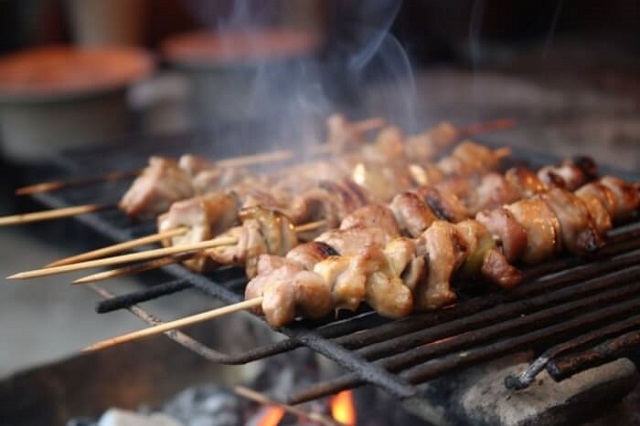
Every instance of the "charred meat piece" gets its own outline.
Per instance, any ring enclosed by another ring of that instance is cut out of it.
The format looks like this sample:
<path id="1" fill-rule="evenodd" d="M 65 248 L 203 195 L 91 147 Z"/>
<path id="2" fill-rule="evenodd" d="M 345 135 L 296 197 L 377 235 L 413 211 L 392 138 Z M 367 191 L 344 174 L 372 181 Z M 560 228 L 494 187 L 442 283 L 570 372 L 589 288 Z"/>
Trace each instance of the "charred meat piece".
<path id="1" fill-rule="evenodd" d="M 290 209 L 290 216 L 294 224 L 303 224 L 323 220 L 327 228 L 334 228 L 338 226 L 343 218 L 358 208 L 367 204 L 368 200 L 366 195 L 361 188 L 346 179 L 337 182 L 325 181 L 320 181 L 319 186 L 308 191 L 293 199 Z"/>
<path id="2" fill-rule="evenodd" d="M 431 185 L 443 181 L 445 177 L 444 173 L 434 164 L 427 163 L 425 164 L 417 164 L 413 163 L 408 166 L 408 170 L 413 182 L 414 182 L 414 186 Z"/>
<path id="3" fill-rule="evenodd" d="M 326 243 L 318 241 L 313 241 L 298 245 L 288 252 L 285 258 L 295 263 L 307 270 L 312 270 L 317 263 L 331 256 L 338 256 L 340 255 L 336 250 Z"/>
<path id="4" fill-rule="evenodd" d="M 238 240 L 236 244 L 217 248 L 208 252 L 212 259 L 219 264 L 244 265 L 248 278 L 256 275 L 259 256 L 268 253 L 283 256 L 297 244 L 295 229 L 286 216 L 276 211 L 260 208 L 245 209 L 240 214 L 242 225 L 230 229 L 222 235 L 232 237 Z"/>
<path id="5" fill-rule="evenodd" d="M 427 271 L 418 287 L 416 297 L 416 310 L 425 311 L 436 309 L 453 303 L 457 298 L 456 294 L 451 290 L 450 285 L 452 275 L 460 266 L 466 258 L 467 254 L 465 242 L 454 225 L 444 221 L 436 221 L 421 235 L 419 244 L 423 244 L 426 251 L 426 265 Z"/>
<path id="6" fill-rule="evenodd" d="M 622 223 L 630 220 L 636 215 L 640 206 L 640 186 L 637 184 L 631 184 L 621 179 L 610 176 L 605 176 L 600 179 L 601 184 L 610 189 L 613 195 L 614 205 L 612 217 L 615 222 Z"/>
<path id="7" fill-rule="evenodd" d="M 600 234 L 603 235 L 613 227 L 613 219 L 615 212 L 615 196 L 611 190 L 606 186 L 599 182 L 592 182 L 578 189 L 575 194 L 584 201 L 597 228 Z"/>
<path id="8" fill-rule="evenodd" d="M 398 234 L 390 234 L 386 229 L 375 227 L 362 227 L 358 226 L 347 229 L 337 229 L 326 231 L 315 239 L 315 241 L 325 243 L 333 248 L 343 256 L 356 255 L 362 247 L 373 246 L 384 247 L 392 239 L 398 236 Z"/>
<path id="9" fill-rule="evenodd" d="M 381 315 L 388 318 L 400 318 L 409 315 L 412 311 L 414 306 L 412 290 L 405 286 L 400 276 L 403 270 L 395 270 L 386 253 L 381 247 L 371 246 L 363 249 L 357 256 L 361 259 L 364 268 L 371 272 L 367 273 L 366 290 L 366 302 Z"/>
<path id="10" fill-rule="evenodd" d="M 501 248 L 508 262 L 513 262 L 518 259 L 527 248 L 527 231 L 515 218 L 513 214 L 506 208 L 497 208 L 497 209 L 482 211 L 476 215 L 476 220 L 487 228 L 492 235 L 497 239 L 497 243 Z"/>
<path id="11" fill-rule="evenodd" d="M 441 191 L 435 186 L 425 186 L 417 189 L 416 191 L 420 198 L 424 200 L 429 207 L 439 219 L 445 220 L 451 222 L 459 222 L 469 217 L 470 213 L 459 198 L 454 194 Z"/>
<path id="12" fill-rule="evenodd" d="M 598 171 L 594 161 L 587 157 L 577 157 L 575 160 L 564 160 L 560 166 L 547 166 L 540 169 L 538 173 L 540 180 L 550 187 L 563 187 L 570 191 L 574 191 L 589 181 L 597 178 Z"/>
<path id="13" fill-rule="evenodd" d="M 217 192 L 211 194 L 179 201 L 172 204 L 168 212 L 158 217 L 158 230 L 162 232 L 172 229 L 183 227 L 188 228 L 188 232 L 183 235 L 176 236 L 162 243 L 166 246 L 174 246 L 194 243 L 209 240 L 238 222 L 236 199 L 233 195 Z M 204 271 L 213 266 L 208 255 L 203 253 L 195 258 L 185 262 L 186 266 L 193 270 Z"/>
<path id="14" fill-rule="evenodd" d="M 355 311 L 365 299 L 366 295 L 366 290 L 367 266 L 361 257 L 354 256 L 331 256 L 317 263 L 313 268 L 313 272 L 319 275 L 327 283 L 331 283 L 334 306 L 336 310 L 343 309 Z"/>
<path id="15" fill-rule="evenodd" d="M 559 188 L 554 188 L 539 196 L 546 201 L 558 218 L 561 228 L 561 233 L 563 244 L 566 250 L 573 254 L 583 255 L 595 252 L 605 244 L 592 219 L 586 204 L 577 196 L 570 192 Z"/>
<path id="16" fill-rule="evenodd" d="M 172 203 L 179 200 L 189 198 L 195 195 L 191 183 L 190 177 L 184 170 L 180 168 L 177 162 L 168 158 L 154 156 L 149 159 L 149 164 L 125 194 L 119 203 L 119 207 L 131 218 L 140 217 L 144 218 L 153 217 L 168 210 Z"/>
<path id="17" fill-rule="evenodd" d="M 559 252 L 562 247 L 561 240 L 561 232 L 560 223 L 556 215 L 546 201 L 537 196 L 530 199 L 521 200 L 506 207 L 513 215 L 517 222 L 521 224 L 526 231 L 527 237 L 527 245 L 521 256 L 522 261 L 529 264 L 538 263 L 548 258 L 553 254 Z"/>
<path id="18" fill-rule="evenodd" d="M 492 150 L 484 146 L 468 141 L 463 141 L 453 150 L 451 155 L 439 161 L 437 166 L 447 175 L 470 175 L 492 170 L 497 170 L 500 164 L 502 157 Z"/>
<path id="19" fill-rule="evenodd" d="M 522 167 L 513 167 L 505 172 L 505 178 L 518 192 L 522 198 L 529 198 L 537 194 L 547 190 L 547 185 L 539 179 L 537 174 L 532 170 Z"/>
<path id="20" fill-rule="evenodd" d="M 474 194 L 469 201 L 468 199 L 467 205 L 471 211 L 477 212 L 486 209 L 493 209 L 505 204 L 509 204 L 523 198 L 517 188 L 512 185 L 506 178 L 499 174 L 495 173 L 488 173 L 481 178 L 474 191 L 470 191 Z"/>
<path id="21" fill-rule="evenodd" d="M 390 205 L 392 212 L 399 227 L 402 232 L 413 237 L 417 237 L 432 224 L 436 217 L 432 211 L 420 198 L 417 194 L 409 192 L 405 192 L 395 196 Z"/>
<path id="22" fill-rule="evenodd" d="M 376 203 L 367 205 L 356 210 L 344 218 L 341 223 L 340 228 L 344 230 L 357 227 L 374 227 L 381 228 L 391 235 L 398 235 L 400 231 L 393 213 L 391 209 L 385 205 Z"/>

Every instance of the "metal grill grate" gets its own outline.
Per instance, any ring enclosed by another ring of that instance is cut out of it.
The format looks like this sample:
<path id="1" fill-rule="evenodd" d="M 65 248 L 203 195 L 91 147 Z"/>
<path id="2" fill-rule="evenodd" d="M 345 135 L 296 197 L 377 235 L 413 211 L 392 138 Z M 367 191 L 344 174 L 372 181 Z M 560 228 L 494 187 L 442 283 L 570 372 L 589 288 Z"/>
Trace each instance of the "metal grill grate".
<path id="1" fill-rule="evenodd" d="M 524 349 L 547 350 L 520 378 L 510 378 L 506 383 L 512 387 L 525 387 L 537 373 L 546 367 L 553 377 L 560 379 L 595 365 L 623 356 L 639 343 L 640 317 L 633 315 L 640 305 L 640 222 L 612 231 L 607 247 L 595 257 L 588 259 L 570 257 L 554 260 L 526 271 L 524 283 L 514 290 L 471 297 L 450 308 L 394 321 L 384 319 L 366 309 L 350 316 L 318 322 L 302 321 L 280 330 L 288 338 L 235 355 L 222 353 L 199 342 L 179 331 L 166 333 L 171 338 L 215 363 L 242 364 L 306 346 L 333 360 L 348 372 L 340 377 L 319 383 L 290 395 L 288 403 L 300 403 L 368 383 L 375 384 L 398 398 L 408 398 L 416 393 L 415 385 L 509 352 Z M 98 308 L 102 311 L 126 308 L 151 324 L 161 323 L 159 319 L 133 304 L 193 287 L 227 304 L 242 300 L 245 280 L 237 269 L 225 268 L 208 275 L 193 274 L 178 264 L 162 268 L 175 280 L 130 294 L 115 296 L 97 284 L 90 286 L 107 300 Z M 80 153 L 71 153 L 60 161 L 62 174 L 96 173 L 82 168 L 88 158 L 103 157 L 103 166 L 112 170 L 144 165 L 148 154 L 178 154 L 184 152 L 203 152 L 190 145 L 171 138 L 167 147 L 154 140 L 135 150 Z M 126 188 L 127 182 L 113 182 L 36 196 L 49 207 L 61 207 L 92 202 L 114 203 Z M 132 224 L 121 212 L 114 210 L 81 216 L 77 218 L 114 241 L 122 241 L 154 232 L 154 223 Z M 516 151 L 516 156 L 535 164 L 548 163 L 552 158 Z"/>

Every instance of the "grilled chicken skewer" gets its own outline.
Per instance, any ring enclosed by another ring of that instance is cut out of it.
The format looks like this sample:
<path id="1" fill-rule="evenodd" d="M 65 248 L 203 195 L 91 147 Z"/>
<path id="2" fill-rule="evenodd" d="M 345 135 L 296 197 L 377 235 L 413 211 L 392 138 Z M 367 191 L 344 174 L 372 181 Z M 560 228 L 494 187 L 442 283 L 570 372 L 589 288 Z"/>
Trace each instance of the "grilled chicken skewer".
<path id="1" fill-rule="evenodd" d="M 269 182 L 265 181 L 266 177 L 258 178 L 245 172 L 230 168 L 224 169 L 208 167 L 202 167 L 207 162 L 194 156 L 185 155 L 177 162 L 171 159 L 159 157 L 152 157 L 149 165 L 135 181 L 132 186 L 117 205 L 104 205 L 90 204 L 69 208 L 15 215 L 0 218 L 0 225 L 11 225 L 71 216 L 119 207 L 129 216 L 144 218 L 154 217 L 166 209 L 172 202 L 208 192 L 230 182 L 242 182 L 256 185 L 269 186 Z M 362 164 L 358 163 L 359 174 L 367 173 Z M 323 145 L 320 150 L 330 152 L 335 150 Z M 385 150 L 374 155 L 380 158 L 385 158 Z M 333 170 L 345 174 L 344 166 Z M 362 152 L 371 152 L 375 150 L 369 147 Z M 193 162 L 197 165 L 195 169 L 189 167 Z M 424 174 L 424 170 L 419 168 L 415 169 Z M 456 136 L 465 132 L 454 132 Z M 187 163 L 186 167 L 182 165 L 183 161 Z M 506 156 L 506 151 L 500 153 Z M 379 168 L 371 165 L 368 167 Z"/>
<path id="2" fill-rule="evenodd" d="M 448 286 L 453 271 L 469 274 L 486 273 L 485 268 L 494 268 L 493 254 L 497 253 L 491 242 L 494 238 L 487 238 L 488 230 L 477 220 L 468 220 L 456 225 L 438 220 L 418 238 L 412 239 L 401 237 L 393 239 L 382 248 L 374 244 L 362 247 L 356 255 L 342 256 L 329 244 L 319 241 L 298 246 L 283 259 L 265 255 L 260 258 L 258 268 L 266 270 L 249 283 L 246 290 L 246 300 L 237 304 L 206 312 L 102 341 L 88 347 L 84 350 L 96 350 L 183 327 L 249 308 L 265 314 L 269 323 L 277 327 L 292 322 L 297 315 L 319 318 L 338 308 L 353 309 L 364 299 L 381 314 L 394 318 L 416 311 L 434 309 L 455 301 L 455 295 Z M 548 210 L 565 208 L 556 203 L 569 199 L 571 204 L 586 204 L 589 214 L 607 214 L 609 223 L 622 222 L 637 214 L 640 204 L 640 187 L 612 177 L 604 177 L 580 188 L 573 197 L 565 189 L 555 188 L 550 191 L 564 194 L 565 200 L 554 195 L 547 200 L 536 194 L 534 202 L 547 204 Z M 532 209 L 528 218 L 519 215 L 520 220 L 529 224 L 537 221 L 539 228 L 548 227 L 554 229 L 558 221 L 562 231 L 568 223 L 570 231 L 576 223 L 564 221 L 552 214 L 542 217 L 538 215 L 540 209 Z M 533 233 L 540 231 L 530 226 L 520 237 L 525 239 L 512 254 L 517 258 L 527 251 L 546 250 L 544 242 Z M 524 226 L 511 216 L 500 216 L 502 227 Z M 583 217 L 585 228 L 597 226 Z M 560 248 L 560 240 L 552 238 L 550 244 Z M 516 209 L 515 203 L 502 209 Z M 336 274 L 332 265 L 341 265 Z"/>
<path id="3" fill-rule="evenodd" d="M 451 174 L 456 173 L 459 177 L 481 173 L 497 168 L 504 153 L 501 149 L 494 151 L 476 144 L 466 142 L 455 148 L 451 156 L 443 158 L 437 165 L 426 164 L 426 170 L 416 164 L 404 170 L 397 165 L 365 168 L 363 162 L 355 166 L 352 180 L 344 170 L 337 170 L 328 163 L 318 163 L 311 174 L 307 165 L 300 170 L 289 170 L 289 177 L 274 181 L 266 177 L 261 180 L 244 172 L 230 171 L 221 176 L 219 170 L 209 171 L 201 159 L 188 155 L 182 156 L 179 162 L 160 158 L 152 158 L 147 172 L 140 177 L 123 199 L 131 203 L 127 208 L 131 212 L 139 215 L 162 209 L 170 200 L 181 198 L 180 191 L 172 188 L 189 188 L 188 179 L 177 185 L 171 176 L 188 174 L 202 191 L 211 187 L 210 183 L 236 181 L 235 185 L 184 200 L 172 202 L 167 213 L 158 216 L 159 234 L 186 229 L 182 236 L 166 240 L 166 244 L 200 241 L 211 238 L 238 221 L 238 210 L 258 205 L 283 211 L 298 225 L 323 220 L 328 228 L 336 227 L 345 215 L 376 198 L 389 196 L 390 192 L 396 193 L 418 183 L 433 182 L 449 179 Z M 119 249 L 107 247 L 94 252 L 57 260 L 48 266 L 58 266 L 82 260 L 89 260 L 103 253 L 115 253 Z M 396 132 L 392 127 L 389 135 L 382 134 L 378 143 L 397 143 Z M 144 245 L 153 235 L 140 240 L 140 245 Z M 314 236 L 301 234 L 302 240 L 309 240 Z M 170 186 L 164 185 L 164 178 L 174 183 Z M 125 247 L 135 247 L 135 242 Z M 390 177 L 394 184 L 388 183 Z"/>
<path id="4" fill-rule="evenodd" d="M 604 236 L 591 217 L 596 214 L 608 214 L 611 222 L 626 218 L 640 206 L 640 195 L 636 188 L 619 179 L 604 177 L 596 182 L 586 185 L 574 194 L 564 189 L 556 188 L 495 210 L 512 215 L 494 220 L 493 210 L 478 214 L 478 220 L 469 219 L 456 224 L 438 220 L 434 222 L 417 238 L 397 237 L 380 226 L 350 230 L 370 237 L 351 247 L 345 234 L 345 242 L 323 236 L 310 243 L 298 246 L 284 258 L 264 255 L 258 259 L 258 275 L 248 283 L 245 295 L 247 299 L 261 297 L 263 301 L 258 311 L 265 314 L 270 324 L 277 327 L 288 324 L 298 315 L 313 318 L 323 317 L 335 309 L 355 309 L 365 300 L 381 315 L 395 318 L 404 316 L 413 311 L 432 310 L 452 303 L 457 299 L 449 284 L 455 272 L 473 276 L 481 275 L 494 283 L 508 288 L 519 283 L 519 272 L 508 263 L 499 241 L 493 239 L 505 234 L 495 232 L 502 223 L 503 229 L 520 227 L 522 231 L 511 236 L 511 259 L 535 264 L 563 250 L 576 254 L 589 254 L 602 246 Z M 596 196 L 614 201 L 607 206 L 595 203 Z M 373 236 L 381 231 L 387 240 Z"/>
<path id="5" fill-rule="evenodd" d="M 158 227 L 162 234 L 176 228 L 188 227 L 190 231 L 166 241 L 164 245 L 177 245 L 205 240 L 217 235 L 239 217 L 238 213 L 247 207 L 259 206 L 284 211 L 294 225 L 305 222 L 324 221 L 324 229 L 333 228 L 342 221 L 342 227 L 350 227 L 366 218 L 358 218 L 357 209 L 369 204 L 371 199 L 364 190 L 344 180 L 340 182 L 325 182 L 290 201 L 278 204 L 271 202 L 265 194 L 258 204 L 244 204 L 241 208 L 235 209 L 239 204 L 232 194 L 213 194 L 198 200 L 182 201 L 175 203 L 168 213 L 159 218 Z M 548 187 L 537 178 L 535 173 L 522 168 L 510 170 L 503 176 L 493 172 L 476 179 L 462 177 L 442 183 L 446 186 L 440 189 L 436 186 L 421 186 L 412 193 L 400 193 L 389 205 L 402 229 L 403 234 L 416 237 L 422 232 L 437 218 L 457 222 L 474 216 L 480 209 L 489 208 L 515 201 Z M 189 261 L 187 265 L 194 270 L 201 271 L 220 263 L 242 265 L 253 256 L 247 254 L 245 245 L 227 247 L 216 252 L 219 258 L 205 256 Z M 595 168 L 592 162 L 585 168 L 586 160 L 576 161 L 565 161 L 554 169 L 571 178 L 571 184 L 588 181 L 594 178 Z M 250 231 L 241 226 L 221 235 L 236 237 Z M 298 238 L 304 241 L 312 239 L 307 235 L 298 234 Z M 265 238 L 258 236 L 252 237 L 256 244 Z M 257 254 L 266 253 L 264 244 Z M 558 178 L 553 181 L 559 185 L 562 179 Z"/>
<path id="6" fill-rule="evenodd" d="M 334 200 L 322 209 L 324 218 L 343 218 L 341 229 L 375 225 L 375 221 L 398 224 L 394 228 L 393 236 L 406 235 L 417 237 L 437 219 L 442 219 L 457 222 L 470 218 L 481 208 L 490 208 L 530 196 L 535 192 L 548 188 L 534 172 L 523 168 L 509 169 L 504 176 L 492 172 L 477 179 L 456 179 L 440 191 L 435 187 L 423 186 L 414 193 L 401 193 L 387 206 L 373 204 L 361 209 L 367 197 L 363 194 L 355 196 L 344 196 L 350 187 L 339 189 L 343 196 L 326 194 L 325 198 Z M 262 254 L 283 254 L 302 240 L 309 241 L 302 236 L 303 228 L 297 227 L 297 233 L 291 233 L 284 224 L 297 222 L 277 212 L 257 206 L 236 210 L 237 200 L 232 194 L 212 194 L 194 203 L 193 200 L 176 202 L 169 213 L 160 217 L 159 226 L 163 234 L 178 231 L 164 246 L 189 245 L 213 238 L 223 228 L 242 217 L 242 222 L 249 221 L 233 228 L 222 235 L 243 242 L 213 251 L 195 253 L 183 263 L 194 271 L 202 272 L 212 269 L 221 264 L 232 264 L 245 267 L 248 277 L 253 277 L 256 271 L 257 259 Z M 575 186 L 594 178 L 597 173 L 594 163 L 585 159 L 565 161 L 558 166 L 544 168 L 537 172 L 542 178 L 551 171 L 566 176 L 567 180 L 557 177 L 552 180 L 554 185 Z M 361 204 L 343 205 L 344 200 L 359 200 Z M 455 194 L 464 195 L 465 206 Z M 88 281 L 95 279 L 93 275 L 81 280 Z M 500 261 L 501 257 L 493 255 L 494 262 Z M 501 276 L 502 282 L 514 279 Z M 255 225 L 250 225 L 254 219 L 258 220 Z M 341 231 L 336 231 L 341 239 Z M 336 189 L 337 182 L 331 186 Z M 285 250 L 280 246 L 283 241 Z"/>
<path id="7" fill-rule="evenodd" d="M 440 124 L 420 135 L 412 137 L 417 149 L 426 150 L 428 154 L 422 154 L 421 158 L 427 155 L 435 156 L 439 151 L 449 146 L 454 140 L 473 135 L 511 128 L 516 123 L 512 119 L 499 119 L 467 125 L 463 128 L 457 128 L 446 122 Z M 362 140 L 365 133 L 385 125 L 384 119 L 374 118 L 357 122 L 350 122 L 340 115 L 334 115 L 327 121 L 327 127 L 331 128 L 329 134 L 330 138 L 326 146 L 331 147 L 343 145 L 345 140 Z M 38 193 L 55 191 L 64 188 L 88 185 L 101 182 L 112 181 L 138 176 L 144 169 L 139 170 L 117 171 L 109 172 L 102 175 L 77 179 L 59 180 L 34 184 L 16 189 L 16 195 L 30 195 Z M 280 151 L 242 156 L 221 160 L 215 163 L 220 167 L 242 167 L 291 159 L 295 156 L 293 151 Z"/>

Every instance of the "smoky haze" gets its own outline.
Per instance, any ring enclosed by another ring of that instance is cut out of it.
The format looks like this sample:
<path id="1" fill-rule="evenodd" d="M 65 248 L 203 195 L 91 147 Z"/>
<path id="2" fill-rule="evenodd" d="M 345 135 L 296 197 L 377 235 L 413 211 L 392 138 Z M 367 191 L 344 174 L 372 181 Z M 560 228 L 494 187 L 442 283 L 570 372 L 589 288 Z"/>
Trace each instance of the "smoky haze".
<path id="1" fill-rule="evenodd" d="M 267 134 L 275 141 L 272 146 L 250 147 L 257 152 L 269 149 L 289 148 L 296 144 L 316 143 L 324 138 L 326 117 L 334 113 L 343 113 L 350 118 L 384 117 L 406 129 L 421 128 L 416 124 L 417 100 L 411 65 L 406 52 L 390 31 L 402 2 L 394 0 L 352 0 L 327 3 L 322 31 L 323 47 L 315 55 L 301 55 L 289 60 L 276 60 L 267 56 L 241 67 L 244 77 L 239 87 L 229 87 L 210 96 L 211 102 L 229 106 L 241 100 L 241 105 L 233 114 L 238 120 L 256 121 L 268 124 Z M 288 2 L 272 0 L 213 1 L 189 0 L 190 10 L 204 28 L 217 34 L 228 34 L 240 30 L 272 27 L 287 24 L 286 11 Z M 199 114 L 197 127 L 204 127 L 220 119 L 219 108 L 211 108 L 209 113 Z M 230 65 L 226 71 L 230 76 L 238 71 L 237 67 Z M 234 49 L 233 38 L 228 39 L 229 49 Z M 255 38 L 260 37 L 260 31 L 255 31 Z"/>

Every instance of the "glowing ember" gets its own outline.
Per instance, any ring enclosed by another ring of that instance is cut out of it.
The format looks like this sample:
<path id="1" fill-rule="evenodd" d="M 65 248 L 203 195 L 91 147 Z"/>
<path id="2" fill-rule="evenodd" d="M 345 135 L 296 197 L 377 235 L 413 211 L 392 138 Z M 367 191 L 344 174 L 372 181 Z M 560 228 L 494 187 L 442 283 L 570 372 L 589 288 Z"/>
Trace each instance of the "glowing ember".
<path id="1" fill-rule="evenodd" d="M 258 426 L 277 426 L 282 418 L 283 418 L 285 414 L 285 410 L 283 408 L 276 406 L 270 406 L 265 413 L 258 422 Z"/>
<path id="2" fill-rule="evenodd" d="M 353 397 L 352 391 L 347 390 L 339 393 L 332 398 L 330 405 L 332 415 L 335 420 L 347 426 L 355 426 L 357 417 Z"/>

